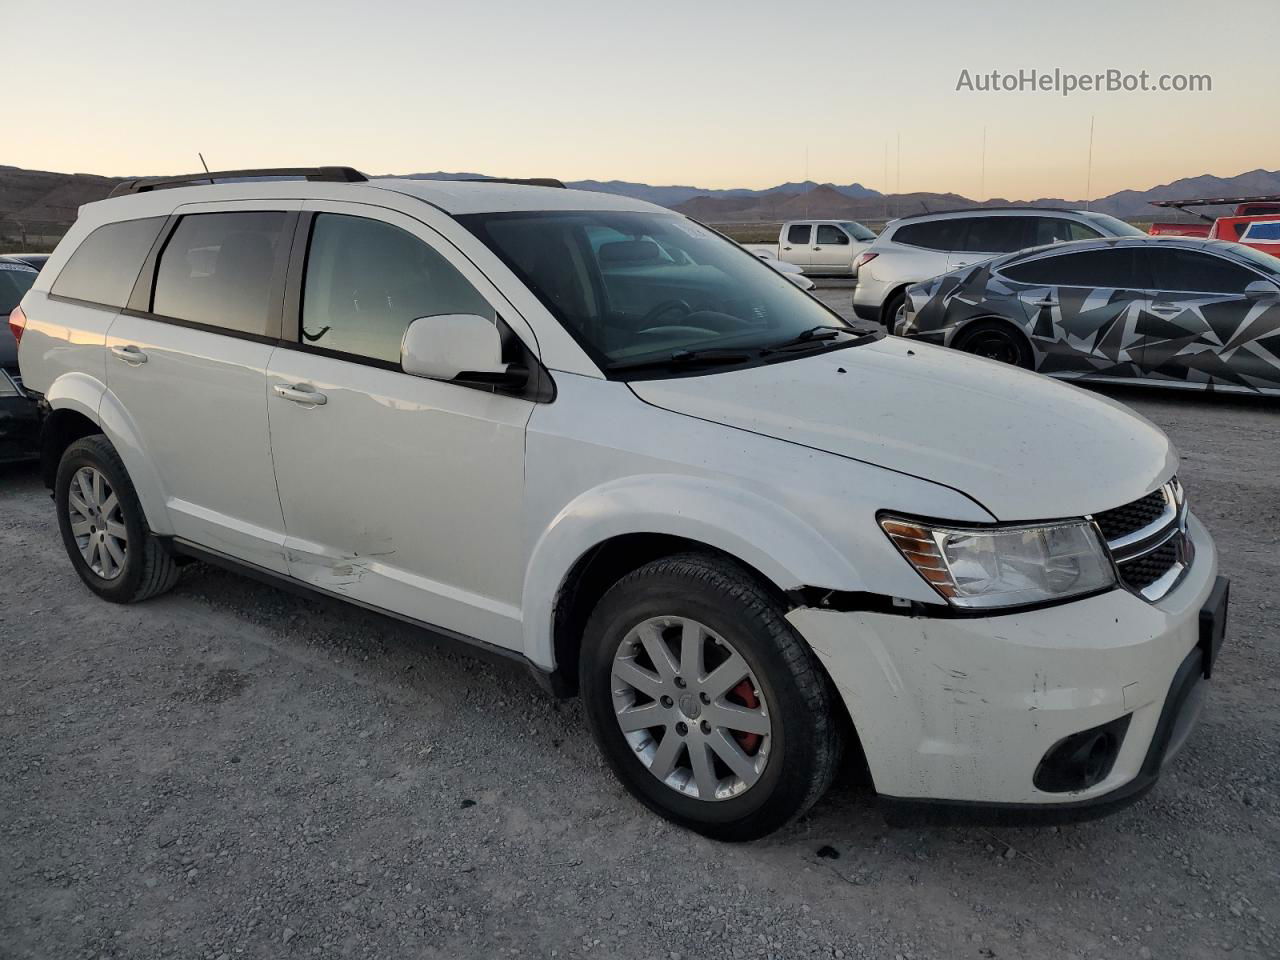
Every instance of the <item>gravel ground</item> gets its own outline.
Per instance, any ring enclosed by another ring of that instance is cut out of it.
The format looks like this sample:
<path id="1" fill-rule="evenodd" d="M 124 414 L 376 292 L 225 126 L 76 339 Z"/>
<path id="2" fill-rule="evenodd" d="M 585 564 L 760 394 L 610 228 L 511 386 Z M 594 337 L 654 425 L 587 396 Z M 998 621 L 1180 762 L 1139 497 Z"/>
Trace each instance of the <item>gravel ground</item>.
<path id="1" fill-rule="evenodd" d="M 1144 802 L 1104 821 L 1056 829 L 887 828 L 852 772 L 800 823 L 754 845 L 724 846 L 668 826 L 627 797 L 596 756 L 577 703 L 556 704 L 516 666 L 488 665 L 388 621 L 325 600 L 305 599 L 201 566 L 190 567 L 173 593 L 136 607 L 108 606 L 83 589 L 63 555 L 47 495 L 30 468 L 0 473 L 0 958 L 403 957 L 719 957 L 1034 958 L 1280 956 L 1280 680 L 1277 533 L 1280 528 L 1280 405 L 1115 391 L 1170 433 L 1186 458 L 1182 474 L 1197 511 L 1216 535 L 1233 588 L 1232 623 L 1204 718 L 1177 763 Z M 846 306 L 847 288 L 825 287 L 821 293 Z"/>

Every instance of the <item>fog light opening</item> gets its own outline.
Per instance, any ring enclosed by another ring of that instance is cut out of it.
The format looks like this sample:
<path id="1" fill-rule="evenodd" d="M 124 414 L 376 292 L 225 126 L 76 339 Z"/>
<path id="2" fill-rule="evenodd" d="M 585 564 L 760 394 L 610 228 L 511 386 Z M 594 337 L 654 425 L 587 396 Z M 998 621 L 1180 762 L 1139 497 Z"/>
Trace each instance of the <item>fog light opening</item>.
<path id="1" fill-rule="evenodd" d="M 1037 788 L 1046 792 L 1059 793 L 1085 790 L 1104 780 L 1110 774 L 1118 755 L 1132 715 L 1126 715 L 1106 724 L 1070 735 L 1057 743 L 1046 753 L 1037 768 L 1033 781 Z"/>

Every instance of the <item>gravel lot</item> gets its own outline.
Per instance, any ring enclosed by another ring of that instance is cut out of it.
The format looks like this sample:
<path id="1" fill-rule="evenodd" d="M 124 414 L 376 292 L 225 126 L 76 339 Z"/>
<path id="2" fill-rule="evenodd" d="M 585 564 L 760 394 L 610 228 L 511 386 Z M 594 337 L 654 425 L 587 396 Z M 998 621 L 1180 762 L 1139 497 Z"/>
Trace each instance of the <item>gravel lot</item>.
<path id="1" fill-rule="evenodd" d="M 1277 533 L 1280 528 L 1280 405 L 1126 390 L 1113 392 L 1168 431 L 1186 458 L 1182 474 L 1197 511 L 1217 537 L 1235 599 L 1230 630 L 1204 719 L 1177 763 L 1147 800 L 1107 821 L 1055 829 L 887 828 L 851 772 L 805 820 L 753 846 L 723 846 L 667 826 L 627 797 L 599 761 L 576 703 L 556 704 L 517 667 L 489 665 L 381 618 L 194 565 L 173 593 L 137 607 L 108 606 L 81 586 L 63 555 L 49 499 L 30 468 L 0 473 L 0 957 L 570 957 L 682 958 L 717 957 L 1035 958 L 1280 956 L 1280 668 Z M 821 292 L 844 308 L 849 289 L 831 286 Z"/>

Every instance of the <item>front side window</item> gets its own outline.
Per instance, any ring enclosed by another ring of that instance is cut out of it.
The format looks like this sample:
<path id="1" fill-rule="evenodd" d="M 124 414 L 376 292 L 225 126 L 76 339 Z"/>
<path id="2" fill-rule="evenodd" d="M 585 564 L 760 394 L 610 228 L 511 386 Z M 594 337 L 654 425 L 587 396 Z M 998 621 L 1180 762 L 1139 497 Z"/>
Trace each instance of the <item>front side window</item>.
<path id="1" fill-rule="evenodd" d="M 676 215 L 613 211 L 540 211 L 465 215 L 457 218 L 519 277 L 603 369 L 715 348 L 751 356 L 743 362 L 770 362 L 779 356 L 763 352 L 815 328 L 849 328 L 838 316 L 736 244 L 691 221 Z"/>
<path id="2" fill-rule="evenodd" d="M 1154 289 L 1164 291 L 1242 294 L 1249 283 L 1259 278 L 1250 270 L 1219 257 L 1184 249 L 1157 249 L 1148 252 Z"/>
<path id="3" fill-rule="evenodd" d="M 104 225 L 91 232 L 73 253 L 51 287 L 50 294 L 118 308 L 127 303 L 142 267 L 165 222 L 164 217 L 117 222 Z"/>
<path id="4" fill-rule="evenodd" d="M 822 245 L 830 245 L 834 246 L 849 245 L 849 238 L 840 228 L 830 225 L 824 225 L 817 226 L 817 244 Z"/>
<path id="5" fill-rule="evenodd" d="M 158 262 L 151 312 L 161 316 L 240 333 L 267 335 L 278 330 L 278 312 L 273 322 L 271 304 L 273 288 L 282 267 L 285 225 L 289 215 L 271 210 L 184 215 L 167 242 Z"/>
<path id="6" fill-rule="evenodd" d="M 1103 236 L 1097 230 L 1076 221 L 1051 217 L 1033 217 L 1033 234 L 1027 246 L 1040 246 L 1082 240 L 1097 239 Z"/>
<path id="7" fill-rule="evenodd" d="M 794 245 L 809 245 L 811 234 L 811 225 L 793 225 L 788 228 L 787 237 L 787 243 Z"/>
<path id="8" fill-rule="evenodd" d="M 1145 289 L 1145 283 L 1140 275 L 1136 248 L 1090 250 L 1043 257 L 1003 268 L 999 271 L 1007 278 L 1022 283 L 1040 286 L 1069 286 L 1111 289 Z"/>
<path id="9" fill-rule="evenodd" d="M 359 217 L 322 213 L 315 217 L 308 254 L 301 310 L 301 337 L 304 344 L 399 366 L 404 332 L 414 319 L 449 314 L 475 314 L 497 321 L 494 309 L 444 257 L 414 235 L 384 222 Z M 602 252 L 627 241 L 596 237 Z"/>
<path id="10" fill-rule="evenodd" d="M 1098 228 L 1104 235 L 1116 237 L 1135 236 L 1146 236 L 1144 231 L 1124 221 L 1110 215 L 1089 211 L 1078 213 L 1092 225 Z"/>

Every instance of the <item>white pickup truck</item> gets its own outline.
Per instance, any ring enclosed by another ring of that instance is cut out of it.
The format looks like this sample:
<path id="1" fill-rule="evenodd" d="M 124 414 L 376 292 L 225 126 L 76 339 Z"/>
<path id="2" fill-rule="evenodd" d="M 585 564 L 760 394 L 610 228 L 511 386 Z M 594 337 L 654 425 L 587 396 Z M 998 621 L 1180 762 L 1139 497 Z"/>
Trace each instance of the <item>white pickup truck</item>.
<path id="1" fill-rule="evenodd" d="M 875 239 L 876 234 L 860 223 L 849 221 L 821 220 L 799 220 L 785 222 L 780 231 L 778 244 L 743 244 L 747 250 L 765 260 L 779 260 L 798 266 L 805 274 L 852 276 L 853 262 Z"/>

